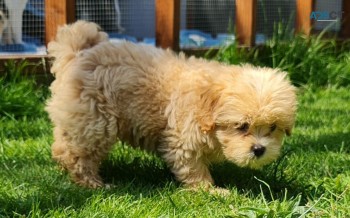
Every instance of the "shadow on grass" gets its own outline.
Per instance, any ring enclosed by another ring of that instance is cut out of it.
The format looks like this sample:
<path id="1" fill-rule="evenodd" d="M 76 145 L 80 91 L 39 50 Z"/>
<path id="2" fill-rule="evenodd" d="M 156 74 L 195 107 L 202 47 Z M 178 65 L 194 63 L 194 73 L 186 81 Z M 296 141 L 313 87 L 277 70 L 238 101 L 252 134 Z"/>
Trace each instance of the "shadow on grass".
<path id="1" fill-rule="evenodd" d="M 230 163 L 226 163 L 214 166 L 213 173 L 213 177 L 218 186 L 230 189 L 235 188 L 243 195 L 249 193 L 256 197 L 263 193 L 265 198 L 270 201 L 277 199 L 281 201 L 285 198 L 287 189 L 287 197 L 292 198 L 302 193 L 302 201 L 307 202 L 306 193 L 311 187 L 300 184 L 296 179 L 287 177 L 284 173 L 285 162 L 281 159 L 275 163 L 260 170 L 255 170 L 244 168 L 240 168 Z"/>
<path id="2" fill-rule="evenodd" d="M 78 210 L 85 206 L 86 202 L 99 195 L 105 198 L 112 195 L 117 196 L 130 196 L 132 200 L 137 200 L 141 195 L 145 197 L 157 195 L 165 190 L 175 191 L 181 187 L 164 163 L 158 158 L 148 158 L 144 159 L 139 154 L 130 161 L 111 157 L 102 163 L 101 174 L 105 182 L 114 185 L 111 189 L 92 190 L 79 187 L 72 183 L 65 173 L 59 174 L 57 169 L 46 172 L 44 163 L 38 160 L 34 164 L 43 165 L 43 170 L 35 172 L 24 181 L 17 180 L 15 189 L 26 183 L 36 188 L 37 192 L 26 195 L 17 194 L 0 195 L 0 216 L 12 216 L 16 214 L 28 215 L 30 211 L 37 210 L 44 214 L 51 210 L 63 210 L 67 208 Z M 309 182 L 306 183 L 297 179 L 299 165 L 291 169 L 295 171 L 288 176 L 283 173 L 289 161 L 282 157 L 278 161 L 262 170 L 253 170 L 240 168 L 229 163 L 212 166 L 212 175 L 218 186 L 230 189 L 235 188 L 243 195 L 250 193 L 254 196 L 260 196 L 262 191 L 267 200 L 272 200 L 271 196 L 281 201 L 285 198 L 285 190 L 288 190 L 287 198 L 291 198 L 301 194 L 302 198 L 301 203 L 306 203 L 311 193 L 314 199 L 320 197 L 323 192 L 322 187 L 311 187 Z M 326 131 L 334 125 L 331 121 L 345 111 L 336 109 L 324 109 L 311 112 L 316 117 L 305 117 L 298 123 L 296 128 L 307 129 L 311 132 L 319 132 L 315 135 L 298 130 L 288 141 L 289 146 L 293 149 L 292 153 L 310 153 L 335 152 L 350 153 L 349 143 L 350 139 L 350 134 L 348 130 L 337 127 L 332 131 Z M 338 125 L 346 127 L 346 121 L 340 120 Z M 266 182 L 270 187 L 265 186 L 261 181 Z M 333 171 L 338 170 L 333 167 Z M 25 163 L 22 167 L 26 167 Z"/>
<path id="3" fill-rule="evenodd" d="M 101 175 L 106 183 L 112 184 L 112 188 L 89 189 L 77 186 L 70 180 L 68 174 L 57 167 L 55 163 L 51 163 L 39 161 L 32 162 L 36 169 L 28 174 L 24 173 L 28 167 L 24 164 L 16 164 L 15 170 L 11 170 L 13 161 L 9 160 L 5 164 L 9 166 L 8 172 L 1 171 L 1 174 L 6 174 L 12 177 L 9 187 L 10 192 L 2 191 L 0 195 L 0 217 L 11 217 L 15 215 L 29 216 L 29 213 L 34 216 L 46 214 L 51 211 L 62 211 L 66 209 L 78 211 L 99 197 L 103 199 L 112 196 L 129 196 L 131 201 L 138 200 L 142 195 L 142 198 L 148 197 L 156 195 L 165 190 L 175 189 L 179 186 L 168 169 L 160 166 L 157 161 L 147 161 L 145 164 L 141 159 L 135 158 L 134 161 L 126 163 L 117 162 L 114 160 L 106 160 L 101 167 Z M 27 162 L 29 160 L 23 160 L 23 162 Z M 18 162 L 22 162 L 22 160 L 17 160 Z"/>
<path id="4" fill-rule="evenodd" d="M 38 160 L 32 164 L 39 165 L 38 170 L 29 175 L 23 180 L 18 177 L 11 188 L 20 190 L 24 183 L 38 191 L 27 194 L 23 194 L 19 191 L 13 191 L 17 194 L 0 195 L 0 216 L 12 216 L 15 214 L 27 215 L 36 211 L 42 215 L 54 210 L 62 211 L 68 208 L 78 211 L 86 206 L 92 200 L 96 197 L 107 198 L 112 195 L 115 196 L 129 196 L 131 201 L 138 200 L 141 196 L 145 198 L 154 196 L 166 192 L 173 192 L 181 188 L 181 184 L 175 181 L 174 177 L 164 163 L 158 158 L 148 158 L 145 160 L 141 157 L 135 157 L 132 161 L 124 161 L 117 158 L 110 158 L 102 163 L 101 169 L 100 173 L 106 183 L 112 184 L 114 188 L 93 190 L 79 187 L 69 180 L 68 176 L 65 172 L 61 173 L 57 168 L 54 163 L 48 164 L 47 162 Z M 316 192 L 316 188 L 296 178 L 298 173 L 293 171 L 290 176 L 285 175 L 284 171 L 287 167 L 288 161 L 285 157 L 281 157 L 278 161 L 260 170 L 252 170 L 238 167 L 230 163 L 225 163 L 213 166 L 211 170 L 214 179 L 219 187 L 231 189 L 236 189 L 243 195 L 248 194 L 257 197 L 263 192 L 266 199 L 271 200 L 275 199 L 283 201 L 287 190 L 287 199 L 292 198 L 300 194 L 302 197 L 301 204 L 307 203 L 311 193 L 314 193 L 313 198 L 321 197 L 323 191 L 321 189 Z M 336 134 L 332 135 L 325 135 L 315 141 L 304 141 L 305 145 L 298 145 L 298 148 L 311 144 L 313 152 L 320 152 L 325 150 L 323 145 L 318 145 L 318 141 L 339 143 L 348 138 L 348 134 L 344 133 L 343 135 Z M 333 147 L 328 147 L 329 150 L 339 151 L 339 148 Z M 266 182 L 270 186 L 268 187 L 260 181 Z M 27 166 L 24 164 L 20 167 L 25 169 Z M 310 151 L 305 146 L 305 152 Z M 297 170 L 298 166 L 291 169 Z M 288 152 L 286 156 L 291 155 Z M 49 170 L 45 170 L 48 166 Z"/>
<path id="5" fill-rule="evenodd" d="M 176 182 L 174 177 L 170 171 L 160 159 L 156 158 L 152 158 L 145 160 L 141 158 L 135 158 L 129 162 L 124 162 L 114 158 L 110 158 L 103 162 L 101 168 L 101 174 L 105 182 L 113 185 L 112 189 L 101 189 L 93 190 L 79 187 L 69 180 L 67 173 L 59 171 L 54 163 L 35 162 L 35 170 L 23 178 L 14 179 L 12 189 L 18 189 L 14 194 L 4 195 L 0 195 L 0 216 L 13 216 L 14 214 L 27 215 L 30 213 L 46 214 L 51 211 L 62 211 L 67 209 L 77 211 L 89 205 L 88 202 L 99 196 L 103 199 L 112 196 L 129 196 L 132 201 L 138 200 L 141 196 L 144 198 L 151 197 L 166 192 L 173 192 L 181 188 L 180 183 Z M 284 190 L 288 188 L 288 196 L 292 197 L 304 192 L 309 187 L 304 187 L 303 184 L 298 184 L 292 181 L 287 181 L 283 173 L 283 166 L 284 162 L 282 158 L 281 160 L 271 166 L 267 167 L 260 171 L 239 168 L 229 163 L 225 163 L 213 166 L 212 173 L 217 185 L 223 187 L 230 189 L 236 187 L 243 195 L 248 192 L 255 196 L 259 196 L 262 189 L 268 201 L 270 195 L 269 191 L 257 178 L 269 184 L 273 195 L 275 199 L 283 199 L 284 195 Z M 24 165 L 19 169 L 17 168 L 19 176 L 21 171 L 25 170 L 26 166 Z M 25 194 L 21 194 L 21 190 L 33 190 Z M 306 195 L 303 195 L 306 203 Z"/>
<path id="6" fill-rule="evenodd" d="M 350 152 L 350 146 L 343 146 L 350 143 L 350 126 L 348 120 L 349 112 L 344 106 L 344 109 L 337 107 L 339 108 L 317 108 L 319 109 L 311 108 L 302 108 L 303 113 L 300 113 L 297 119 L 296 126 L 297 134 L 293 135 L 291 141 L 294 147 L 300 150 L 307 152 L 337 152 L 341 151 L 346 153 Z"/>
<path id="7" fill-rule="evenodd" d="M 151 159 L 146 161 L 139 157 L 137 157 L 131 162 L 124 162 L 112 160 L 110 159 L 102 163 L 100 174 L 104 180 L 104 182 L 108 184 L 112 184 L 116 189 L 118 191 L 126 189 L 126 192 L 129 193 L 130 189 L 133 194 L 132 185 L 141 189 L 136 189 L 138 193 L 133 193 L 139 196 L 140 190 L 145 197 L 153 193 L 147 193 L 152 190 L 148 189 L 149 188 L 155 189 L 159 188 L 163 188 L 167 186 L 167 184 L 172 183 L 178 184 L 176 181 L 174 176 L 166 166 L 164 162 L 157 158 Z M 145 191 L 142 191 L 142 187 L 146 187 Z M 121 188 L 117 187 L 121 186 Z"/>
<path id="8" fill-rule="evenodd" d="M 317 136 L 317 137 L 313 139 L 303 135 L 297 137 L 299 137 L 294 143 L 293 141 L 293 146 L 297 148 L 300 152 L 333 152 L 350 153 L 350 147 L 346 145 L 350 144 L 350 133 L 342 132 L 336 132 L 338 133 L 328 134 L 321 134 Z"/>
<path id="9" fill-rule="evenodd" d="M 285 196 L 285 190 L 288 189 L 288 196 L 293 197 L 306 191 L 310 188 L 298 183 L 292 179 L 288 179 L 284 174 L 284 170 L 286 163 L 282 157 L 274 163 L 260 170 L 254 170 L 246 168 L 240 168 L 231 163 L 227 162 L 211 166 L 211 172 L 216 186 L 228 189 L 236 188 L 242 194 L 250 193 L 254 196 L 259 196 L 262 190 L 268 200 L 272 200 L 270 191 L 275 199 L 283 199 Z M 131 193 L 137 196 L 141 193 L 145 196 L 156 194 L 151 189 L 161 190 L 168 186 L 169 182 L 172 186 L 174 190 L 181 188 L 181 184 L 175 180 L 174 176 L 166 166 L 164 162 L 161 167 L 151 164 L 146 164 L 141 160 L 137 159 L 130 163 L 114 162 L 110 160 L 103 163 L 101 174 L 106 182 L 123 187 L 124 194 Z M 260 181 L 261 180 L 270 185 L 270 190 Z M 304 202 L 307 202 L 306 195 L 303 194 Z M 136 192 L 129 187 L 136 186 Z M 287 155 L 288 151 L 284 154 Z"/>

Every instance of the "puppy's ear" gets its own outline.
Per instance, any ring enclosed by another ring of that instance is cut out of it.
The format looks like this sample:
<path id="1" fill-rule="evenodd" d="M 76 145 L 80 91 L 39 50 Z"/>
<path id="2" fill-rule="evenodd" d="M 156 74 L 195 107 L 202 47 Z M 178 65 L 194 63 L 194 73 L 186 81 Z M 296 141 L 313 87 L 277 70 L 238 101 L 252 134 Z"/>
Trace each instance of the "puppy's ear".
<path id="1" fill-rule="evenodd" d="M 215 127 L 215 119 L 214 114 L 216 109 L 217 109 L 220 97 L 220 94 L 223 88 L 218 85 L 213 85 L 211 86 L 207 86 L 202 89 L 199 94 L 200 100 L 199 99 L 198 109 L 197 120 L 200 126 L 201 130 L 205 133 L 211 130 Z"/>

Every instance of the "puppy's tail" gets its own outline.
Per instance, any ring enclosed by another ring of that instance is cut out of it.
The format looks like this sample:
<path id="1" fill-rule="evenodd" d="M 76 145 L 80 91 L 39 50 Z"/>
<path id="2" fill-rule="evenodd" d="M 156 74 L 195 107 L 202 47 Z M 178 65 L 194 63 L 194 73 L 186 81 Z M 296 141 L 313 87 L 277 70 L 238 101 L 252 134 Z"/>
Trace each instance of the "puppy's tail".
<path id="1" fill-rule="evenodd" d="M 70 25 L 65 25 L 59 28 L 55 40 L 48 43 L 48 54 L 54 58 L 54 62 L 52 66 L 51 71 L 54 75 L 58 76 L 59 73 L 65 71 L 64 68 L 76 57 L 76 53 L 82 50 L 90 48 L 94 46 L 103 41 L 108 41 L 108 37 L 106 33 L 100 31 L 100 27 L 96 24 L 91 22 L 82 21 L 78 21 Z"/>

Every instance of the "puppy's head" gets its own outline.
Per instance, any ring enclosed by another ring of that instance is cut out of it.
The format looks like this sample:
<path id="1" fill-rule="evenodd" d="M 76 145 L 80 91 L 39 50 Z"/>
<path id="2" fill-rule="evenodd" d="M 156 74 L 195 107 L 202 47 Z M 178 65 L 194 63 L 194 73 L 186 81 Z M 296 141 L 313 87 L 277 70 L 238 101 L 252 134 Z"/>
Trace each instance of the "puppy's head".
<path id="1" fill-rule="evenodd" d="M 201 96 L 202 102 L 201 106 L 202 116 L 199 116 L 199 122 L 203 132 L 214 137 L 221 148 L 226 159 L 242 167 L 259 168 L 273 161 L 279 156 L 284 135 L 290 135 L 294 124 L 296 108 L 296 90 L 286 78 L 286 73 L 277 70 L 265 68 L 257 68 L 250 66 L 234 67 L 232 72 L 223 74 L 222 76 L 212 79 L 212 86 Z"/>

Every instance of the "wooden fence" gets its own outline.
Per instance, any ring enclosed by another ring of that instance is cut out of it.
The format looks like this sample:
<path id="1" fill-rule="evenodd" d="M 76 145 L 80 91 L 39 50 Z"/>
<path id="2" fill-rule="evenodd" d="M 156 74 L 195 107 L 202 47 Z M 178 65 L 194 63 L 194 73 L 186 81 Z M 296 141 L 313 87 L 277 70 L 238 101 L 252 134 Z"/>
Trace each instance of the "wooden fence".
<path id="1" fill-rule="evenodd" d="M 180 13 L 180 0 L 155 0 L 156 10 L 156 45 L 165 48 L 171 48 L 179 51 Z M 242 46 L 254 46 L 256 31 L 257 0 L 235 0 L 236 7 L 231 9 L 235 11 L 236 16 L 235 20 L 236 34 L 238 41 Z M 76 3 L 75 0 L 45 0 L 45 38 L 46 44 L 54 38 L 58 26 L 75 21 L 75 7 Z M 296 32 L 300 32 L 308 35 L 312 34 L 313 21 L 310 17 L 311 12 L 314 11 L 316 0 L 295 0 L 296 8 L 296 17 L 295 28 Z M 350 0 L 343 0 L 343 12 L 341 29 L 339 33 L 339 38 L 350 38 Z M 29 57 L 27 56 L 20 56 L 6 57 L 0 55 L 0 59 L 13 58 L 18 58 Z"/>

